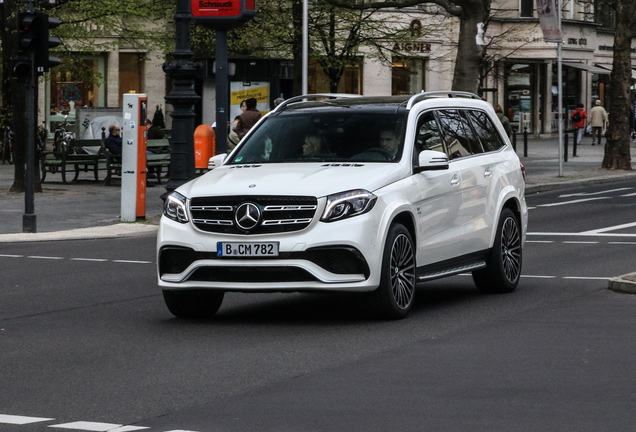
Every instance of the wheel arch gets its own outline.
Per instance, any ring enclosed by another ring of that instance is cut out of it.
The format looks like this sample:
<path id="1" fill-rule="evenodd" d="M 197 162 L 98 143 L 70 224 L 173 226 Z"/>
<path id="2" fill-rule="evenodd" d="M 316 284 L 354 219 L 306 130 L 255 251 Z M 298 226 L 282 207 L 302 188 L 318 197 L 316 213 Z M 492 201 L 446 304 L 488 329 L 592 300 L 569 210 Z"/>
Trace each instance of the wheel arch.
<path id="1" fill-rule="evenodd" d="M 519 196 L 514 188 L 510 187 L 505 189 L 501 195 L 497 208 L 496 219 L 493 220 L 490 244 L 491 248 L 494 243 L 497 228 L 499 223 L 499 219 L 504 208 L 511 210 L 518 220 L 523 233 L 522 238 L 522 242 L 525 242 L 525 232 L 524 207 Z M 527 209 L 526 214 L 527 216 Z"/>

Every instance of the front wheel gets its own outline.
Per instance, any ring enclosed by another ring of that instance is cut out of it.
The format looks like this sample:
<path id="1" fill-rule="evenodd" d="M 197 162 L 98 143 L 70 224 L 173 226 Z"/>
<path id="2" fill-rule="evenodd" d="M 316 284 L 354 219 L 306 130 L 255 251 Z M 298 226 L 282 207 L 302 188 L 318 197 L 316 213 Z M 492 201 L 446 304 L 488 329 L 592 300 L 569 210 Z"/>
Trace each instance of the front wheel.
<path id="1" fill-rule="evenodd" d="M 163 295 L 165 303 L 171 313 L 175 316 L 181 318 L 209 318 L 215 315 L 222 303 L 224 296 L 224 292 L 212 290 L 164 290 Z"/>
<path id="2" fill-rule="evenodd" d="M 521 232 L 519 220 L 511 210 L 506 208 L 501 214 L 493 247 L 489 252 L 486 261 L 487 267 L 473 272 L 473 279 L 477 287 L 481 292 L 488 293 L 508 293 L 514 291 L 518 284 L 521 275 L 522 257 Z"/>
<path id="3" fill-rule="evenodd" d="M 412 307 L 415 296 L 415 252 L 411 235 L 403 225 L 396 223 L 390 227 L 384 249 L 382 262 L 381 279 L 379 287 L 373 292 L 374 302 L 380 317 L 386 319 L 401 319 L 407 316 Z"/>

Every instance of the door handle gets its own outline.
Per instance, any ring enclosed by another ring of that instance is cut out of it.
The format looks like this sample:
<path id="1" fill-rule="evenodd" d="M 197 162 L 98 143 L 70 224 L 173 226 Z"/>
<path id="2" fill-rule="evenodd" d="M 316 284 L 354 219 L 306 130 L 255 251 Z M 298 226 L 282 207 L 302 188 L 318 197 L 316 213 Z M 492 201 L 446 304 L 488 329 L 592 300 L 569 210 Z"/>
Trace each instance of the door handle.
<path id="1" fill-rule="evenodd" d="M 452 186 L 455 186 L 459 184 L 460 180 L 458 175 L 454 175 L 451 179 L 450 182 Z"/>
<path id="2" fill-rule="evenodd" d="M 484 173 L 484 177 L 488 178 L 492 176 L 492 174 L 493 174 L 491 169 L 489 168 L 487 168 Z"/>

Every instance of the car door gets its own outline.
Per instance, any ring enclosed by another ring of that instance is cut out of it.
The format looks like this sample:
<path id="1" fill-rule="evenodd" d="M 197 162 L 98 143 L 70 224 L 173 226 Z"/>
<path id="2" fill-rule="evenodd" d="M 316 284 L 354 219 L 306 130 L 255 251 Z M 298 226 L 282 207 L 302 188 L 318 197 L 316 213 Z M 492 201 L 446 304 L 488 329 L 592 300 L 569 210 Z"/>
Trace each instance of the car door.
<path id="1" fill-rule="evenodd" d="M 459 189 L 461 204 L 457 210 L 456 220 L 462 227 L 462 234 L 461 241 L 456 252 L 457 256 L 464 255 L 486 249 L 488 245 L 484 246 L 482 231 L 486 229 L 485 217 L 487 202 L 487 192 L 492 174 L 489 170 L 488 162 L 484 157 L 484 151 L 482 145 L 468 121 L 466 110 L 456 109 L 446 109 L 437 111 L 445 141 L 449 146 L 449 154 L 461 177 L 461 183 Z"/>
<path id="2" fill-rule="evenodd" d="M 460 189 L 461 181 L 461 176 L 455 164 L 449 163 L 449 170 L 442 170 L 424 171 L 413 176 L 419 187 L 419 199 L 414 203 L 417 211 L 417 266 L 419 267 L 449 259 L 455 257 L 456 252 L 463 233 L 461 222 L 457 217 L 462 201 Z M 418 118 L 413 156 L 414 167 L 417 163 L 419 153 L 424 150 L 447 151 L 433 111 L 426 111 Z"/>

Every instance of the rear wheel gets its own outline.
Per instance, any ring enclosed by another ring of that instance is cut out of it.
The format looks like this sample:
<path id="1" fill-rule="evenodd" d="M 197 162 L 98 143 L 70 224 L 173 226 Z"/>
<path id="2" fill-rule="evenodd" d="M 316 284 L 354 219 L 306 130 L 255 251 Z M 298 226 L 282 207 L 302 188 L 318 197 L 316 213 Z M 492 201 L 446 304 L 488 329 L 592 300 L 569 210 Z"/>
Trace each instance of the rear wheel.
<path id="1" fill-rule="evenodd" d="M 221 306 L 224 296 L 224 292 L 212 290 L 178 290 L 172 291 L 164 289 L 163 294 L 164 300 L 170 312 L 177 317 L 182 318 L 208 318 L 214 316 Z"/>
<path id="2" fill-rule="evenodd" d="M 509 209 L 505 208 L 501 213 L 494 244 L 487 257 L 486 261 L 487 267 L 473 272 L 473 279 L 477 287 L 481 292 L 488 293 L 506 293 L 514 291 L 518 284 L 521 273 L 522 259 L 521 232 L 519 221 L 513 212 Z"/>
<path id="3" fill-rule="evenodd" d="M 385 246 L 382 263 L 381 280 L 379 287 L 373 293 L 375 306 L 380 317 L 386 319 L 402 319 L 408 314 L 412 307 L 415 295 L 415 254 L 412 237 L 409 232 L 403 225 L 396 223 L 390 227 Z"/>

